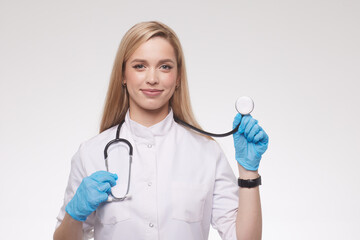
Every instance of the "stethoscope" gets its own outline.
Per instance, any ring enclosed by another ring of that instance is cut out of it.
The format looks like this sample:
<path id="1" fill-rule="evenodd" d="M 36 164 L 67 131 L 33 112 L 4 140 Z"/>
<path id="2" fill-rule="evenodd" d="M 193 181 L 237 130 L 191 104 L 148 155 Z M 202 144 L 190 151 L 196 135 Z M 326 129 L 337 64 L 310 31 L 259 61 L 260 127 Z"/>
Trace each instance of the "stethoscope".
<path id="1" fill-rule="evenodd" d="M 118 143 L 124 143 L 128 146 L 129 154 L 129 169 L 127 189 L 125 195 L 122 197 L 116 197 L 110 189 L 109 197 L 107 202 L 118 201 L 122 201 L 126 199 L 130 199 L 131 195 L 129 194 L 130 182 L 131 168 L 133 153 L 133 147 L 131 143 L 127 140 L 119 137 L 121 127 L 124 122 L 123 120 L 117 127 L 116 138 L 112 140 L 105 146 L 104 151 L 104 156 L 106 169 L 109 173 L 108 154 L 108 150 L 111 145 Z M 254 102 L 250 97 L 244 96 L 237 99 L 235 103 L 235 107 L 237 111 L 242 115 L 247 115 L 251 113 L 254 108 Z M 207 135 L 213 137 L 225 137 L 233 134 L 237 132 L 240 125 L 240 123 L 232 130 L 226 133 L 220 134 L 216 134 L 204 131 L 193 126 L 175 117 L 174 118 L 175 122 L 176 122 L 189 128 L 202 134 Z"/>

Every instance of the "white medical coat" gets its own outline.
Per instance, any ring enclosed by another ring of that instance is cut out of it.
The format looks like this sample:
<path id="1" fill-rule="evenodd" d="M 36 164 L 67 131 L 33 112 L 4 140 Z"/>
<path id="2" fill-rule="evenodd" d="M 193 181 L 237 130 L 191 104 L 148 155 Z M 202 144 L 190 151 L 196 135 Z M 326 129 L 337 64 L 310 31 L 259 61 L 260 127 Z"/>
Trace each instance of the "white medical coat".
<path id="1" fill-rule="evenodd" d="M 167 117 L 156 125 L 147 128 L 131 120 L 128 112 L 120 133 L 120 138 L 124 138 L 131 142 L 134 149 L 129 193 L 133 196 L 121 202 L 114 202 L 101 204 L 96 211 L 87 218 L 83 225 L 85 240 L 93 236 L 97 240 L 109 239 L 140 240 L 197 240 L 208 239 L 210 224 L 218 231 L 222 239 L 231 240 L 236 240 L 236 219 L 238 204 L 238 191 L 237 180 L 225 156 L 216 142 L 183 127 L 173 120 L 173 114 L 172 109 Z M 71 170 L 64 198 L 64 203 L 57 218 L 59 226 L 65 214 L 65 207 L 74 195 L 83 178 L 99 170 L 106 170 L 103 151 L 106 144 L 115 138 L 117 126 L 114 126 L 91 139 L 81 144 L 79 149 L 72 159 Z M 117 197 L 122 197 L 126 193 L 129 163 L 128 146 L 123 143 L 118 143 L 109 148 L 109 171 L 118 174 L 119 178 L 113 192 Z"/>

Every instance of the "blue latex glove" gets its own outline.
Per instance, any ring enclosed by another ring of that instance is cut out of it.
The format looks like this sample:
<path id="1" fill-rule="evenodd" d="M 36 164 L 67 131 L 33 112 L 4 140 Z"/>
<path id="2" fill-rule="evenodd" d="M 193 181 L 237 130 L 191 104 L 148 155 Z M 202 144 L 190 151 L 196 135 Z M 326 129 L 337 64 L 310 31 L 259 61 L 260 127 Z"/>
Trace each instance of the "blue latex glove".
<path id="1" fill-rule="evenodd" d="M 108 195 L 110 192 L 112 187 L 116 185 L 116 181 L 119 177 L 115 174 L 113 174 L 106 171 L 98 171 L 87 177 L 83 179 L 74 196 L 71 200 L 66 206 L 65 211 L 74 219 L 80 221 L 85 221 L 88 216 L 94 211 L 96 210 L 100 203 L 104 202 L 108 199 Z"/>
<path id="2" fill-rule="evenodd" d="M 269 137 L 262 128 L 258 125 L 258 121 L 254 119 L 251 115 L 247 115 L 242 117 L 241 114 L 237 114 L 233 122 L 233 129 L 241 122 L 241 123 L 237 132 L 233 134 L 234 143 L 235 149 L 235 157 L 238 163 L 246 169 L 248 170 L 255 171 L 258 169 L 262 154 L 267 150 Z"/>

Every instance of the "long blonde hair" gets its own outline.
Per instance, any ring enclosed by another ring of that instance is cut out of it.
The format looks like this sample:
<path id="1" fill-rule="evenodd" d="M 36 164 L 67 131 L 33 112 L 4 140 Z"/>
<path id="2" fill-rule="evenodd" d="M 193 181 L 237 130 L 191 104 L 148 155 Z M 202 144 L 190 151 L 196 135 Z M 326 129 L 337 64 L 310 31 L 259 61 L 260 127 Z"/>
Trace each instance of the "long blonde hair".
<path id="1" fill-rule="evenodd" d="M 189 94 L 184 56 L 180 42 L 174 31 L 163 23 L 153 21 L 148 22 L 142 22 L 135 25 L 124 35 L 121 42 L 116 55 L 108 89 L 107 95 L 100 127 L 100 133 L 118 124 L 123 121 L 129 106 L 128 92 L 123 84 L 123 78 L 126 62 L 139 46 L 153 37 L 162 37 L 170 43 L 174 49 L 177 61 L 178 75 L 180 80 L 178 86 L 169 102 L 175 117 L 192 125 L 198 128 L 201 128 L 195 119 L 192 111 Z"/>

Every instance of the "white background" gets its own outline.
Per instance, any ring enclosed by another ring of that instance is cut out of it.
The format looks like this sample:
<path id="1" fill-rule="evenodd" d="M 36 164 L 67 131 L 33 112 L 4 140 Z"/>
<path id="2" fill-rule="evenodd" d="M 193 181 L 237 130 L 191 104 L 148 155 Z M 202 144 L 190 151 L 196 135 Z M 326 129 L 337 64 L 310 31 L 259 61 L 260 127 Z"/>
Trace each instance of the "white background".
<path id="1" fill-rule="evenodd" d="M 54 230 L 55 220 L 61 205 L 70 167 L 70 160 L 80 143 L 97 134 L 109 78 L 118 44 L 126 31 L 138 21 L 159 20 L 173 28 L 180 38 L 185 52 L 193 109 L 203 128 L 213 132 L 224 132 L 230 130 L 235 113 L 234 102 L 238 96 L 247 95 L 255 100 L 254 116 L 270 136 L 269 148 L 262 160 L 260 170 L 263 180 L 261 191 L 263 211 L 263 239 L 360 239 L 360 195 L 359 190 L 360 106 L 359 85 L 360 71 L 360 3 L 356 0 L 337 0 L 167 1 L 40 1 L 12 1 L 0 0 L 0 150 L 1 170 L 0 227 L 2 239 L 51 239 Z M 231 137 L 219 140 L 237 176 L 237 169 Z M 211 230 L 210 239 L 220 239 L 216 231 Z"/>

